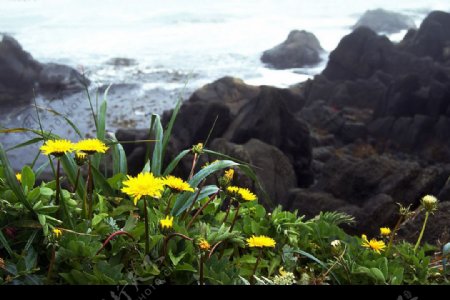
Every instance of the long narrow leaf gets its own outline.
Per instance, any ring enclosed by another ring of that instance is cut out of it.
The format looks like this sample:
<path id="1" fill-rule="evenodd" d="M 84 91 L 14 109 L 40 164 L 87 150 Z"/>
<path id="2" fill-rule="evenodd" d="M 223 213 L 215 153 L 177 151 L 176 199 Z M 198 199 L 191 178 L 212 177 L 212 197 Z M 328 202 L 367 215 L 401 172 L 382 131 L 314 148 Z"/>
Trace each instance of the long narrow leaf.
<path id="1" fill-rule="evenodd" d="M 9 186 L 17 198 L 28 210 L 34 214 L 35 213 L 32 207 L 29 202 L 28 202 L 21 186 L 17 180 L 15 174 L 15 173 L 12 169 L 2 144 L 0 142 L 0 160 L 3 166 L 4 174 L 4 175 Z"/>
<path id="2" fill-rule="evenodd" d="M 161 161 L 164 161 L 164 158 L 167 146 L 170 139 L 174 123 L 181 107 L 182 102 L 182 98 L 180 98 L 177 103 L 174 109 L 173 110 L 172 115 L 166 129 L 165 128 L 164 135 L 162 145 L 162 152 Z"/>
<path id="3" fill-rule="evenodd" d="M 112 150 L 113 160 L 113 176 L 114 176 L 120 173 L 125 174 L 127 174 L 127 161 L 126 154 L 122 145 L 118 142 L 116 137 L 115 136 L 113 132 L 111 135 L 112 142 L 113 140 L 113 145 L 111 146 Z"/>
<path id="4" fill-rule="evenodd" d="M 186 149 L 181 152 L 172 160 L 163 173 L 163 176 L 168 176 L 176 167 L 182 158 L 187 155 L 190 151 L 190 149 Z"/>
<path id="5" fill-rule="evenodd" d="M 163 130 L 160 119 L 159 115 L 153 114 L 152 117 L 152 122 L 151 126 L 152 132 L 151 132 L 154 136 L 156 141 L 154 146 L 151 164 L 151 170 L 154 175 L 158 176 L 161 174 L 162 164 L 163 163 L 162 158 L 162 154 L 163 148 L 162 144 L 163 134 Z"/>
<path id="6" fill-rule="evenodd" d="M 6 149 L 6 152 L 8 152 L 12 150 L 20 148 L 37 143 L 44 140 L 42 137 L 36 137 L 38 138 L 34 138 L 27 141 L 14 146 L 10 148 Z"/>
<path id="7" fill-rule="evenodd" d="M 6 250 L 11 257 L 13 257 L 13 253 L 14 254 L 8 242 L 3 234 L 1 230 L 0 231 L 0 242 Z"/>
<path id="8" fill-rule="evenodd" d="M 96 188 L 100 188 L 105 196 L 114 196 L 114 191 L 107 181 L 105 177 L 101 174 L 95 166 L 92 166 L 92 173 L 94 181 L 94 184 Z"/>
<path id="9" fill-rule="evenodd" d="M 192 178 L 189 182 L 191 187 L 196 188 L 200 183 L 202 181 L 207 177 L 213 173 L 228 167 L 240 165 L 234 161 L 226 160 L 221 160 L 223 161 L 218 161 L 211 164 L 201 170 L 196 174 Z M 179 216 L 183 211 L 181 208 L 185 206 L 189 199 L 190 195 L 188 193 L 184 193 L 179 196 L 175 202 L 174 207 L 172 211 L 174 214 L 175 210 Z"/>
<path id="10" fill-rule="evenodd" d="M 79 137 L 82 138 L 82 136 L 81 132 L 77 126 L 66 116 L 52 109 L 41 107 L 38 106 L 39 109 L 48 111 L 49 112 L 55 115 L 63 118 L 72 128 Z"/>
<path id="11" fill-rule="evenodd" d="M 65 155 L 60 158 L 62 165 L 63 169 L 69 180 L 72 185 L 75 185 L 78 167 L 72 157 L 67 155 Z M 81 177 L 78 181 L 78 183 L 76 193 L 80 199 L 84 199 L 85 189 L 86 191 L 85 183 L 82 179 Z"/>
<path id="12" fill-rule="evenodd" d="M 172 209 L 171 214 L 171 215 L 176 216 L 180 215 L 182 213 L 189 207 L 190 207 L 196 196 L 196 193 L 185 193 L 188 197 L 182 196 L 185 194 L 181 194 L 179 197 L 187 198 L 185 202 L 177 201 Z M 204 186 L 196 200 L 199 201 L 217 192 L 219 188 L 214 185 Z"/>

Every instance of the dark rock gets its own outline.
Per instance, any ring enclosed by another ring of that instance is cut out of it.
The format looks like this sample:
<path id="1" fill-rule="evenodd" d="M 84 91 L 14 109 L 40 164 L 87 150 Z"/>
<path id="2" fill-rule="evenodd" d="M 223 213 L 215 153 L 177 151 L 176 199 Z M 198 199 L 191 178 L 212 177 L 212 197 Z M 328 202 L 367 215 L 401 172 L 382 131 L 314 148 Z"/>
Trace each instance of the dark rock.
<path id="1" fill-rule="evenodd" d="M 239 145 L 227 142 L 224 138 L 214 140 L 211 144 L 211 148 L 221 153 L 226 154 L 249 163 L 253 168 L 259 181 L 270 199 L 266 198 L 264 194 L 255 187 L 253 183 L 247 182 L 245 185 L 243 180 L 239 179 L 239 185 L 247 186 L 257 192 L 258 197 L 262 203 L 268 207 L 274 208 L 274 204 L 278 203 L 287 197 L 288 191 L 296 186 L 297 182 L 296 176 L 293 168 L 289 160 L 280 150 L 257 139 L 251 139 L 243 145 Z"/>
<path id="2" fill-rule="evenodd" d="M 364 13 L 353 27 L 354 28 L 363 26 L 368 27 L 373 30 L 377 32 L 388 33 L 395 33 L 407 29 L 412 29 L 416 28 L 415 22 L 411 17 L 398 13 L 381 9 L 377 9 L 373 10 L 369 10 Z"/>
<path id="3" fill-rule="evenodd" d="M 442 62 L 450 60 L 450 14 L 442 11 L 433 11 L 422 22 L 418 30 L 409 32 L 400 45 L 401 48 L 418 56 L 423 57 L 427 56 L 433 58 L 434 60 Z"/>
<path id="4" fill-rule="evenodd" d="M 450 218 L 450 202 L 440 202 L 438 205 L 438 210 L 434 214 L 430 215 L 426 226 L 421 244 L 422 245 L 426 242 L 432 244 L 436 244 L 439 239 L 442 242 L 450 236 L 450 225 L 448 221 Z M 414 218 L 409 220 L 402 226 L 398 232 L 398 239 L 404 239 L 410 242 L 415 244 L 422 228 L 425 213 L 421 212 Z"/>
<path id="5" fill-rule="evenodd" d="M 340 132 L 340 136 L 344 143 L 350 143 L 356 141 L 354 140 L 362 139 L 366 139 L 367 135 L 367 129 L 365 124 L 361 122 L 346 122 Z"/>
<path id="6" fill-rule="evenodd" d="M 0 45 L 0 102 L 4 103 L 13 102 L 15 105 L 28 103 L 33 97 L 33 89 L 44 94 L 45 96 L 50 97 L 60 96 L 61 93 L 72 92 L 76 92 L 84 89 L 84 84 L 89 85 L 90 81 L 74 69 L 68 66 L 50 63 L 46 64 L 41 64 L 32 58 L 30 54 L 24 51 L 18 42 L 12 36 L 4 35 Z"/>
<path id="7" fill-rule="evenodd" d="M 422 80 L 428 80 L 438 73 L 446 72 L 443 67 L 439 66 L 430 58 L 420 58 L 414 55 L 399 50 L 391 43 L 387 37 L 378 35 L 373 31 L 366 27 L 358 27 L 351 33 L 341 39 L 336 49 L 331 52 L 327 66 L 321 74 L 330 80 L 346 80 L 367 79 L 380 71 L 395 77 L 411 73 L 415 73 L 419 75 Z"/>
<path id="8" fill-rule="evenodd" d="M 41 69 L 41 65 L 27 52 L 23 50 L 21 46 L 15 39 L 8 35 L 3 35 L 0 45 L 0 101 L 1 105 L 5 105 L 9 103 L 16 105 L 23 103 L 27 103 L 33 98 L 33 89 L 37 81 L 38 75 Z"/>
<path id="9" fill-rule="evenodd" d="M 115 66 L 116 67 L 126 67 L 133 66 L 138 64 L 136 60 L 135 59 L 120 57 L 115 57 L 117 58 L 112 58 L 107 61 L 106 64 Z"/>
<path id="10" fill-rule="evenodd" d="M 77 71 L 69 66 L 51 63 L 46 64 L 42 65 L 42 69 L 39 75 L 38 81 L 39 83 L 39 91 L 48 94 L 57 94 L 69 92 L 75 92 L 80 91 L 90 84 L 89 80 Z"/>
<path id="11" fill-rule="evenodd" d="M 287 40 L 273 48 L 264 52 L 261 58 L 261 61 L 270 65 L 277 69 L 299 68 L 304 66 L 317 64 L 321 61 L 320 54 L 324 51 L 320 45 L 319 41 L 312 33 L 305 31 L 294 30 L 289 33 Z"/>
<path id="12" fill-rule="evenodd" d="M 259 94 L 260 87 L 245 84 L 241 79 L 230 77 L 224 77 L 219 79 L 196 90 L 189 99 L 190 102 L 219 102 L 225 104 L 230 110 L 232 116 L 234 117 L 238 113 L 242 106 Z"/>
<path id="13" fill-rule="evenodd" d="M 310 168 L 312 159 L 310 135 L 307 125 L 299 118 L 292 114 L 301 107 L 303 102 L 301 97 L 293 94 L 288 89 L 279 89 L 271 87 L 262 86 L 258 96 L 243 107 L 238 115 L 234 120 L 223 137 L 228 139 L 232 142 L 241 144 L 246 142 L 252 138 L 256 138 L 266 143 L 274 146 L 280 149 L 292 162 L 300 185 L 305 186 L 309 185 L 312 181 L 312 176 Z"/>

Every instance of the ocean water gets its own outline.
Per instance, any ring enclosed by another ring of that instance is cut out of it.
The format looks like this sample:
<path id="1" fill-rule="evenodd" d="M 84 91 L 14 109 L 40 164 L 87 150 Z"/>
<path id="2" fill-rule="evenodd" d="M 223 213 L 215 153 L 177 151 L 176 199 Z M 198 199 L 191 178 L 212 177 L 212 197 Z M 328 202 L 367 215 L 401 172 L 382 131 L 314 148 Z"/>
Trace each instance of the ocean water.
<path id="1" fill-rule="evenodd" d="M 197 87 L 226 75 L 238 77 L 251 84 L 268 84 L 283 87 L 304 80 L 308 77 L 321 71 L 325 66 L 327 54 L 323 63 L 308 69 L 279 71 L 266 68 L 259 59 L 262 52 L 282 42 L 293 29 L 306 30 L 315 33 L 326 52 L 333 50 L 344 35 L 350 32 L 350 28 L 364 11 L 369 9 L 382 8 L 399 12 L 412 16 L 418 25 L 430 10 L 450 10 L 450 0 L 373 0 L 369 1 L 351 0 L 225 0 L 212 1 L 206 0 L 169 0 L 165 1 L 151 0 L 104 0 L 100 1 L 80 0 L 0 0 L 0 32 L 6 32 L 15 36 L 27 51 L 40 61 L 64 63 L 85 70 L 95 82 L 105 84 L 141 80 L 137 74 L 158 74 L 162 76 L 153 76 L 144 82 L 147 88 L 176 88 L 184 84 L 187 77 L 190 87 Z M 115 56 L 135 59 L 138 64 L 130 68 L 118 69 L 104 63 Z M 390 36 L 395 40 L 400 40 L 405 32 Z M 181 76 L 180 80 L 168 80 L 174 73 Z"/>
<path id="2" fill-rule="evenodd" d="M 15 37 L 26 51 L 30 52 L 37 61 L 67 64 L 84 72 L 93 82 L 92 87 L 114 84 L 109 97 L 107 130 L 113 132 L 118 128 L 148 128 L 149 114 L 160 113 L 174 106 L 179 96 L 187 98 L 191 92 L 205 84 L 225 76 L 241 77 L 248 84 L 284 87 L 301 82 L 321 72 L 326 64 L 329 52 L 335 48 L 342 37 L 351 32 L 351 27 L 366 10 L 380 8 L 403 13 L 412 17 L 418 27 L 425 16 L 432 10 L 450 11 L 450 0 L 375 0 L 371 1 L 351 0 L 214 0 L 168 0 L 164 1 L 150 0 L 0 0 L 0 33 L 7 33 Z M 316 35 L 325 51 L 322 62 L 317 65 L 299 69 L 275 70 L 268 68 L 260 62 L 261 53 L 284 41 L 290 31 L 295 29 L 310 31 Z M 38 105 L 67 115 L 78 125 L 83 133 L 95 135 L 89 104 L 78 97 L 50 100 L 40 97 L 36 98 Z M 0 111 L 0 128 L 26 127 L 38 128 L 35 108 L 28 106 Z M 76 139 L 74 131 L 59 118 L 41 109 L 41 117 L 44 128 L 67 138 Z M 31 162 L 38 148 L 35 144 L 34 150 L 22 149 L 10 151 L 10 159 L 18 170 L 24 163 Z M 0 134 L 0 141 L 6 149 L 33 137 L 28 134 Z M 134 63 L 128 66 L 119 66 L 108 63 L 113 58 L 130 58 Z M 402 40 L 404 31 L 388 37 L 394 41 Z"/>

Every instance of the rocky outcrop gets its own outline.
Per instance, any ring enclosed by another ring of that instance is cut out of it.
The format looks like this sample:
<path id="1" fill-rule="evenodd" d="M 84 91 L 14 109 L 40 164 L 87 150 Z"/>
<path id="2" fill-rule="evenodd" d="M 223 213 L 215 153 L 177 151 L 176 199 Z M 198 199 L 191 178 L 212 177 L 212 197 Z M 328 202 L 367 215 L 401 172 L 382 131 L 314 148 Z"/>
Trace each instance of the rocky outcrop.
<path id="1" fill-rule="evenodd" d="M 364 26 L 369 28 L 379 33 L 394 33 L 398 32 L 402 30 L 411 29 L 415 29 L 416 27 L 414 20 L 410 17 L 402 14 L 382 9 L 377 9 L 373 10 L 369 10 L 364 13 L 353 27 L 353 29 Z"/>
<path id="2" fill-rule="evenodd" d="M 287 197 L 289 190 L 297 186 L 297 181 L 294 169 L 288 158 L 277 148 L 267 144 L 257 139 L 252 139 L 241 145 L 228 142 L 226 139 L 220 138 L 214 140 L 211 144 L 211 149 L 249 163 L 252 167 L 259 181 L 265 190 L 262 191 L 252 182 L 244 176 L 240 176 L 236 181 L 241 186 L 245 186 L 257 192 L 258 197 L 266 207 L 274 207 L 279 202 Z"/>
<path id="3" fill-rule="evenodd" d="M 420 57 L 430 57 L 439 62 L 450 62 L 450 13 L 439 11 L 433 11 L 422 22 L 419 29 L 410 31 L 405 37 L 400 46 L 404 50 Z"/>
<path id="4" fill-rule="evenodd" d="M 324 51 L 321 46 L 319 40 L 312 33 L 305 31 L 294 30 L 289 33 L 286 41 L 269 50 L 264 51 L 261 57 L 261 61 L 277 69 L 299 68 L 319 63 L 321 60 L 320 56 Z"/>
<path id="5" fill-rule="evenodd" d="M 3 105 L 13 104 L 14 105 L 27 104 L 33 97 L 33 91 L 42 93 L 49 97 L 58 96 L 62 93 L 67 93 L 76 92 L 84 89 L 84 85 L 88 85 L 90 81 L 73 68 L 63 65 L 50 63 L 46 64 L 42 64 L 35 60 L 28 52 L 24 51 L 19 43 L 12 37 L 8 35 L 3 35 L 0 44 L 0 102 Z"/>
<path id="6" fill-rule="evenodd" d="M 41 66 L 28 52 L 24 51 L 19 43 L 13 38 L 7 35 L 4 35 L 0 43 L 0 100 L 1 106 L 11 102 L 15 105 L 28 102 L 33 97 L 33 88 L 35 88 L 41 68 Z"/>

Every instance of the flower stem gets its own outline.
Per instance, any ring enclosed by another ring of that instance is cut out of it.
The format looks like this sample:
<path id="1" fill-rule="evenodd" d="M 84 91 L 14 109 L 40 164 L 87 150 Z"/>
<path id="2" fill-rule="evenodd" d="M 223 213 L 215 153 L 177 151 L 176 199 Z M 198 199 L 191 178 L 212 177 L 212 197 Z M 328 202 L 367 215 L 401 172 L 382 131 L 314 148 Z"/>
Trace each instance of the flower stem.
<path id="1" fill-rule="evenodd" d="M 61 159 L 57 158 L 56 179 L 56 191 L 55 204 L 58 205 L 59 205 L 60 195 L 60 160 Z"/>
<path id="2" fill-rule="evenodd" d="M 238 202 L 238 205 L 236 209 L 235 215 L 232 222 L 229 232 L 232 232 L 233 229 L 238 216 L 239 211 L 240 207 L 240 202 Z"/>
<path id="3" fill-rule="evenodd" d="M 256 272 L 257 268 L 262 256 L 263 250 L 262 248 L 261 248 L 254 267 L 252 273 L 250 277 L 250 282 L 253 286 L 254 282 L 254 276 Z"/>
<path id="4" fill-rule="evenodd" d="M 47 280 L 50 280 L 54 264 L 55 260 L 56 253 L 55 246 L 53 246 L 52 249 L 51 257 L 48 271 L 47 276 Z"/>
<path id="5" fill-rule="evenodd" d="M 390 237 L 388 245 L 386 252 L 386 257 L 389 255 L 391 247 L 393 243 L 396 233 L 398 230 L 400 226 L 403 221 L 403 215 L 401 215 L 396 224 L 390 236 Z"/>
<path id="6" fill-rule="evenodd" d="M 81 172 L 80 167 L 78 167 L 77 172 L 76 178 L 73 190 L 73 193 L 75 193 L 77 189 L 80 175 Z"/>
<path id="7" fill-rule="evenodd" d="M 93 202 L 92 196 L 93 192 L 93 186 L 92 169 L 91 160 L 89 156 L 88 161 L 88 184 L 87 188 L 88 194 L 88 218 L 91 219 L 92 219 L 92 215 L 93 211 L 92 212 Z"/>
<path id="8" fill-rule="evenodd" d="M 422 229 L 419 236 L 416 244 L 414 248 L 414 252 L 416 252 L 419 246 L 424 233 L 425 229 L 428 219 L 429 215 L 429 211 L 426 211 L 425 216 L 425 218 L 423 224 Z"/>
<path id="9" fill-rule="evenodd" d="M 194 153 L 194 156 L 191 169 L 189 177 L 189 181 L 193 176 L 195 167 L 197 163 L 198 158 L 198 154 L 196 153 Z"/>
<path id="10" fill-rule="evenodd" d="M 165 215 L 168 215 L 169 214 L 171 201 L 174 195 L 175 194 L 171 194 L 169 197 L 167 204 L 167 206 L 165 211 Z"/>
<path id="11" fill-rule="evenodd" d="M 205 258 L 203 254 L 201 252 L 200 256 L 199 269 L 199 281 L 200 285 L 204 285 L 204 258 Z"/>
<path id="12" fill-rule="evenodd" d="M 233 199 L 230 199 L 230 203 L 228 205 L 226 212 L 226 214 L 222 222 L 223 223 L 225 223 L 227 221 L 230 211 Z"/>
<path id="13" fill-rule="evenodd" d="M 215 199 L 218 193 L 217 191 L 215 194 L 211 195 L 207 202 L 195 213 L 193 217 L 190 221 L 187 226 L 187 229 L 189 229 L 193 223 L 193 222 L 197 217 L 204 209 L 205 208 L 209 205 L 209 203 Z"/>
<path id="14" fill-rule="evenodd" d="M 148 227 L 149 225 L 147 207 L 147 200 L 144 196 L 144 213 L 145 231 L 144 230 L 145 237 L 145 254 L 148 254 L 149 252 L 149 238 Z"/>

